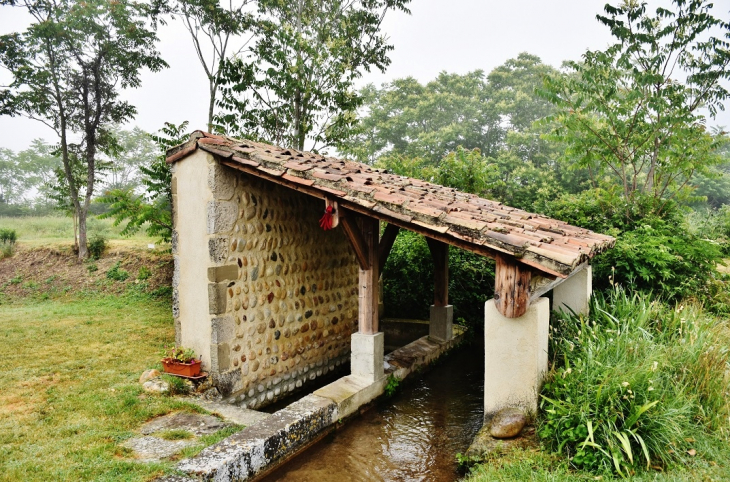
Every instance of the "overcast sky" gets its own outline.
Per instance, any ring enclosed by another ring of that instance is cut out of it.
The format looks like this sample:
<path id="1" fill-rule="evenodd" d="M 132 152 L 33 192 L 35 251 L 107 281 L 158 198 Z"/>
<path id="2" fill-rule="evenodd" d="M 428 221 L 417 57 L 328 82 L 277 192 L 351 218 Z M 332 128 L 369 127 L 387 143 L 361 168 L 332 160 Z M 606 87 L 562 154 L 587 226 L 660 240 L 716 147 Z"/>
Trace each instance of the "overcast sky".
<path id="1" fill-rule="evenodd" d="M 386 73 L 366 73 L 360 85 L 370 82 L 380 84 L 399 77 L 412 76 L 423 82 L 431 80 L 441 71 L 464 73 L 478 69 L 488 72 L 523 51 L 538 55 L 545 63 L 558 67 L 565 59 L 577 60 L 586 49 L 604 49 L 611 40 L 608 30 L 594 19 L 602 11 L 605 0 L 414 0 L 410 6 L 411 14 L 393 13 L 386 18 L 384 29 L 395 49 L 391 54 L 392 63 Z M 189 120 L 192 129 L 205 129 L 207 118 L 207 81 L 194 53 L 189 35 L 178 21 L 160 29 L 160 52 L 171 68 L 157 73 L 144 72 L 142 88 L 125 93 L 125 98 L 138 108 L 138 114 L 133 124 L 151 132 L 158 130 L 165 121 L 176 123 Z M 19 118 L 0 117 L 0 146 L 17 151 L 26 148 L 32 139 L 39 137 L 55 142 L 53 131 L 37 122 Z M 28 22 L 22 10 L 0 6 L 0 35 L 17 30 Z M 730 7 L 730 0 L 716 0 L 714 14 L 727 18 Z M 719 113 L 718 120 L 710 123 L 730 126 L 730 112 Z M 0 83 L 7 80 L 7 74 L 0 71 Z M 649 7 L 653 10 L 658 1 L 652 0 Z"/>

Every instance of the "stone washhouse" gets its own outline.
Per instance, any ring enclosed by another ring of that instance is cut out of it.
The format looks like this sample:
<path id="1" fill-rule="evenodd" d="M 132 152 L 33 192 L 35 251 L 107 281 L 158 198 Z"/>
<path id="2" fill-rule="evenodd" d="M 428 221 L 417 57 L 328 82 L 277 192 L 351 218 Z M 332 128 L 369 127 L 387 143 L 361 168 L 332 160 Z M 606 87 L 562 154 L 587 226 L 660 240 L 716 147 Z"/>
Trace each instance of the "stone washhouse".
<path id="1" fill-rule="evenodd" d="M 384 384 L 384 335 L 379 329 L 379 275 L 400 228 L 426 236 L 435 264 L 434 295 L 429 328 L 432 340 L 448 341 L 452 336 L 452 308 L 448 299 L 448 250 L 450 245 L 496 259 L 496 289 L 485 305 L 485 412 L 487 416 L 506 406 L 517 406 L 535 412 L 542 375 L 546 372 L 550 307 L 546 292 L 553 290 L 553 308 L 586 312 L 591 291 L 590 258 L 613 245 L 613 238 L 436 184 L 396 175 L 359 163 L 196 131 L 189 141 L 168 151 L 167 158 L 173 171 L 174 255 L 173 306 L 177 343 L 196 349 L 215 386 L 227 398 L 253 409 L 266 405 L 344 364 L 350 364 L 350 376 L 367 385 Z M 329 207 L 333 230 L 321 229 L 320 219 Z"/>

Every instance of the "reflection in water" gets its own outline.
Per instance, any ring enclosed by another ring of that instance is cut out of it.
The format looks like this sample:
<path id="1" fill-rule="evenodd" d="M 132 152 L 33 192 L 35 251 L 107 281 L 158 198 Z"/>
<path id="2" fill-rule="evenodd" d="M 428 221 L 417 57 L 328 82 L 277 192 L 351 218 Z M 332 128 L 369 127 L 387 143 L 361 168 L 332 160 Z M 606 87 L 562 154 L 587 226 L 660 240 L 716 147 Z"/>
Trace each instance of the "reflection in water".
<path id="1" fill-rule="evenodd" d="M 483 347 L 465 347 L 428 373 L 420 380 L 407 384 L 396 397 L 381 404 L 348 424 L 264 479 L 267 482 L 279 481 L 300 482 L 360 482 L 383 481 L 411 482 L 452 481 L 458 478 L 455 453 L 465 452 L 482 423 L 483 401 Z"/>

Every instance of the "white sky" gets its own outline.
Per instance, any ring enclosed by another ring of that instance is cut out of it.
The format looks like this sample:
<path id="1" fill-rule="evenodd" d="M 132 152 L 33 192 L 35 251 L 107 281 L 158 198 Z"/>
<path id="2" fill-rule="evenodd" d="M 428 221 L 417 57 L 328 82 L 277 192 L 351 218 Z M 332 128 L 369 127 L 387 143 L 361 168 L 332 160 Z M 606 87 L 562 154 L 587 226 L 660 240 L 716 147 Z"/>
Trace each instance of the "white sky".
<path id="1" fill-rule="evenodd" d="M 410 6 L 411 14 L 393 13 L 387 17 L 383 29 L 396 49 L 390 53 L 392 62 L 386 74 L 374 73 L 366 74 L 361 83 L 372 82 L 378 84 L 400 77 L 413 76 L 423 83 L 431 80 L 441 71 L 464 73 L 478 69 L 488 72 L 524 51 L 537 55 L 546 63 L 558 67 L 563 60 L 577 60 L 586 49 L 603 49 L 612 41 L 607 28 L 595 21 L 595 15 L 603 10 L 604 0 L 414 0 Z M 158 130 L 166 120 L 177 124 L 188 119 L 192 129 L 205 129 L 207 118 L 207 82 L 193 50 L 188 34 L 179 22 L 171 22 L 159 32 L 161 40 L 159 48 L 170 68 L 158 73 L 144 72 L 141 88 L 125 93 L 125 98 L 138 108 L 138 116 L 132 124 L 151 132 Z M 55 142 L 54 133 L 38 121 L 0 116 L 0 146 L 17 151 L 26 148 L 32 139 L 39 137 Z M 23 28 L 28 20 L 21 9 L 0 6 L 0 35 Z M 715 15 L 728 19 L 730 0 L 715 0 Z M 711 124 L 730 126 L 730 112 L 724 111 Z M 7 73 L 0 72 L 0 83 L 7 80 Z M 653 11 L 658 1 L 652 0 L 648 8 Z"/>

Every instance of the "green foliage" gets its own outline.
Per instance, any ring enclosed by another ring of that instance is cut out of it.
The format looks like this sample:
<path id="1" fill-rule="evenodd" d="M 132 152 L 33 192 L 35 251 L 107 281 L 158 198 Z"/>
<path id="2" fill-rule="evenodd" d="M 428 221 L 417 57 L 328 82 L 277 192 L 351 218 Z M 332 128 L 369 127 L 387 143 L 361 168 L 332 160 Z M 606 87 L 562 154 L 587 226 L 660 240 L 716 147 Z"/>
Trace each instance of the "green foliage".
<path id="1" fill-rule="evenodd" d="M 0 228 L 0 259 L 7 258 L 13 256 L 15 249 L 15 244 L 17 240 L 17 232 L 13 229 Z"/>
<path id="2" fill-rule="evenodd" d="M 478 70 L 463 75 L 441 72 L 436 79 L 424 85 L 411 77 L 396 80 L 378 89 L 371 84 L 361 91 L 368 112 L 356 134 L 341 147 L 342 151 L 362 162 L 372 163 L 380 157 L 391 156 L 420 157 L 435 166 L 442 157 L 462 146 L 469 150 L 477 149 L 489 156 L 495 154 L 503 135 L 498 111 L 491 98 L 491 90 L 485 81 L 484 71 Z"/>
<path id="3" fill-rule="evenodd" d="M 98 267 L 96 263 L 89 263 L 87 266 L 87 270 L 90 274 L 91 273 L 98 271 Z"/>
<path id="4" fill-rule="evenodd" d="M 107 247 L 107 240 L 104 236 L 99 234 L 95 234 L 89 241 L 88 245 L 89 253 L 91 259 L 96 260 L 100 259 Z"/>
<path id="5" fill-rule="evenodd" d="M 392 397 L 397 391 L 400 386 L 401 380 L 393 374 L 390 374 L 387 379 L 387 382 L 384 391 L 386 397 Z"/>
<path id="6" fill-rule="evenodd" d="M 145 280 L 149 279 L 152 275 L 152 273 L 150 269 L 145 266 L 141 266 L 138 273 L 137 279 L 142 281 Z"/>
<path id="7" fill-rule="evenodd" d="M 129 277 L 129 273 L 125 270 L 121 269 L 121 262 L 118 261 L 107 271 L 106 276 L 108 279 L 118 281 L 126 281 Z"/>
<path id="8" fill-rule="evenodd" d="M 375 168 L 385 169 L 393 173 L 400 175 L 429 181 L 433 181 L 435 176 L 435 169 L 426 159 L 419 157 L 409 157 L 402 155 L 384 155 L 375 162 Z"/>
<path id="9" fill-rule="evenodd" d="M 163 358 L 169 359 L 183 363 L 189 363 L 195 360 L 196 358 L 195 350 L 191 348 L 187 348 L 180 346 L 176 346 L 168 347 L 166 346 L 163 351 Z"/>
<path id="10" fill-rule="evenodd" d="M 670 307 L 639 294 L 629 295 L 624 290 L 612 290 L 605 297 L 599 294 L 592 302 L 590 317 L 561 315 L 553 325 L 550 337 L 550 355 L 552 367 L 542 391 L 541 412 L 538 434 L 547 447 L 568 457 L 574 467 L 596 473 L 613 472 L 625 476 L 656 466 L 665 467 L 686 461 L 684 455 L 693 445 L 719 431 L 728 430 L 730 410 L 727 394 L 729 353 L 725 328 L 693 306 Z"/>
<path id="11" fill-rule="evenodd" d="M 455 151 L 448 154 L 442 159 L 435 171 L 435 182 L 442 185 L 454 187 L 463 191 L 483 196 L 495 181 L 497 169 L 481 153 L 477 148 L 469 151 L 458 145 Z"/>
<path id="12" fill-rule="evenodd" d="M 482 461 L 482 457 L 478 456 L 471 456 L 463 454 L 459 452 L 455 456 L 456 461 L 460 472 L 464 473 L 468 471 L 471 467 L 478 463 Z"/>
<path id="13" fill-rule="evenodd" d="M 175 441 L 176 440 L 186 440 L 194 438 L 194 434 L 188 430 L 182 429 L 172 429 L 166 430 L 155 435 L 165 440 Z"/>
<path id="14" fill-rule="evenodd" d="M 79 258 L 84 259 L 88 255 L 86 241 L 86 218 L 93 193 L 98 169 L 102 164 L 98 157 L 100 153 L 112 154 L 118 149 L 111 126 L 131 120 L 136 113 L 135 108 L 119 98 L 120 89 L 140 87 L 142 68 L 158 71 L 166 65 L 155 48 L 157 36 L 153 28 L 156 21 L 154 7 L 145 3 L 125 1 L 107 2 L 103 0 L 46 2 L 30 0 L 21 4 L 34 20 L 24 32 L 15 32 L 0 36 L 0 63 L 12 76 L 8 85 L 0 91 L 0 114 L 21 115 L 38 120 L 55 130 L 60 142 L 57 151 L 63 166 L 62 190 L 67 190 L 67 199 L 79 224 Z M 83 184 L 79 183 L 75 170 L 83 170 Z M 1 0 L 0 5 L 16 5 L 16 0 Z M 75 144 L 73 138 L 81 139 Z"/>
<path id="15" fill-rule="evenodd" d="M 158 145 L 162 153 L 147 166 L 141 165 L 140 170 L 143 176 L 141 181 L 145 188 L 145 194 L 137 195 L 130 189 L 115 189 L 105 192 L 98 200 L 109 205 L 109 210 L 98 217 L 102 219 L 113 218 L 115 227 L 126 221 L 125 225 L 121 232 L 122 236 L 132 236 L 145 226 L 146 233 L 151 237 L 158 237 L 163 241 L 170 241 L 172 233 L 172 217 L 171 210 L 172 202 L 171 183 L 172 177 L 170 169 L 165 160 L 165 151 L 186 141 L 190 136 L 186 133 L 188 122 L 186 121 L 178 125 L 168 123 L 160 130 L 161 134 L 150 138 Z"/>
<path id="16" fill-rule="evenodd" d="M 578 166 L 591 170 L 595 188 L 603 182 L 619 183 L 625 203 L 633 204 L 640 195 L 654 201 L 643 214 L 660 215 L 672 199 L 687 199 L 691 192 L 688 186 L 695 174 L 708 172 L 708 166 L 721 162 L 717 150 L 722 141 L 707 133 L 701 108 L 706 108 L 712 116 L 730 95 L 723 85 L 723 80 L 730 78 L 730 44 L 722 38 L 730 33 L 730 24 L 712 15 L 712 4 L 704 0 L 693 1 L 673 0 L 673 11 L 659 7 L 654 16 L 648 13 L 646 3 L 624 2 L 618 7 L 605 5 L 606 16 L 599 15 L 598 20 L 609 28 L 617 42 L 604 51 L 587 51 L 581 62 L 569 62 L 570 74 L 545 78 L 544 96 L 561 110 L 550 120 L 558 123 L 557 138 L 567 144 L 566 156 L 577 158 Z M 684 82 L 677 78 L 681 70 Z"/>
<path id="17" fill-rule="evenodd" d="M 220 70 L 222 100 L 219 104 L 225 111 L 216 119 L 230 133 L 264 140 L 302 150 L 306 141 L 312 143 L 311 151 L 336 145 L 348 135 L 357 120 L 355 111 L 361 104 L 361 96 L 354 91 L 355 80 L 373 67 L 383 71 L 390 62 L 387 54 L 392 48 L 380 31 L 382 19 L 389 10 L 408 12 L 406 5 L 411 0 L 333 0 L 326 2 L 259 0 L 258 4 L 260 15 L 256 22 L 256 34 L 250 48 L 251 56 L 226 59 Z"/>
<path id="18" fill-rule="evenodd" d="M 722 245 L 696 235 L 691 232 L 681 212 L 675 207 L 665 209 L 662 218 L 652 216 L 640 217 L 646 208 L 654 201 L 647 196 L 637 196 L 635 203 L 627 204 L 618 191 L 597 190 L 584 192 L 578 195 L 566 195 L 546 205 L 546 214 L 578 226 L 617 236 L 616 246 L 594 259 L 594 287 L 605 289 L 614 284 L 652 292 L 672 301 L 686 297 L 709 301 L 712 293 L 711 284 L 717 277 L 716 264 L 722 261 Z"/>
<path id="19" fill-rule="evenodd" d="M 551 104 L 535 95 L 534 88 L 541 84 L 543 76 L 555 72 L 552 68 L 542 63 L 538 57 L 521 52 L 517 58 L 508 60 L 487 75 L 479 70 L 462 75 L 443 72 L 425 85 L 411 77 L 395 80 L 378 88 L 370 84 L 361 90 L 366 113 L 357 131 L 339 147 L 340 151 L 370 165 L 381 158 L 421 158 L 434 167 L 447 155 L 461 146 L 469 152 L 476 148 L 488 158 L 495 157 L 506 148 L 505 141 L 507 133 L 531 131 L 531 123 L 555 110 Z M 539 163 L 548 143 L 536 134 L 521 147 L 529 146 L 534 162 Z"/>
<path id="20" fill-rule="evenodd" d="M 433 261 L 427 244 L 422 236 L 408 231 L 401 231 L 398 236 L 390 253 L 383 272 L 384 294 L 384 303 L 387 316 L 414 319 L 429 319 L 429 307 L 433 302 Z M 494 265 L 491 259 L 451 247 L 449 251 L 449 303 L 454 305 L 454 319 L 464 318 L 471 329 L 476 332 L 483 330 L 483 311 L 484 303 L 493 291 L 494 279 Z"/>
<path id="21" fill-rule="evenodd" d="M 180 377 L 178 377 L 166 374 L 161 375 L 162 380 L 168 383 L 169 389 L 168 395 L 188 395 L 191 391 L 191 386 L 189 381 Z"/>
<path id="22" fill-rule="evenodd" d="M 16 243 L 17 239 L 17 234 L 14 229 L 4 228 L 0 228 L 0 243 L 5 244 L 12 245 Z"/>
<path id="23" fill-rule="evenodd" d="M 647 291 L 653 291 L 669 299 L 694 298 L 701 300 L 707 299 L 709 281 L 716 276 L 716 264 L 722 260 L 722 252 L 717 244 L 700 238 L 684 230 L 682 226 L 669 225 L 661 220 L 647 220 L 647 223 L 631 231 L 623 233 L 618 237 L 615 247 L 604 254 L 594 264 L 596 272 L 604 276 L 611 270 L 615 270 L 612 281 L 626 287 Z M 599 278 L 598 286 L 605 285 L 605 281 Z"/>

